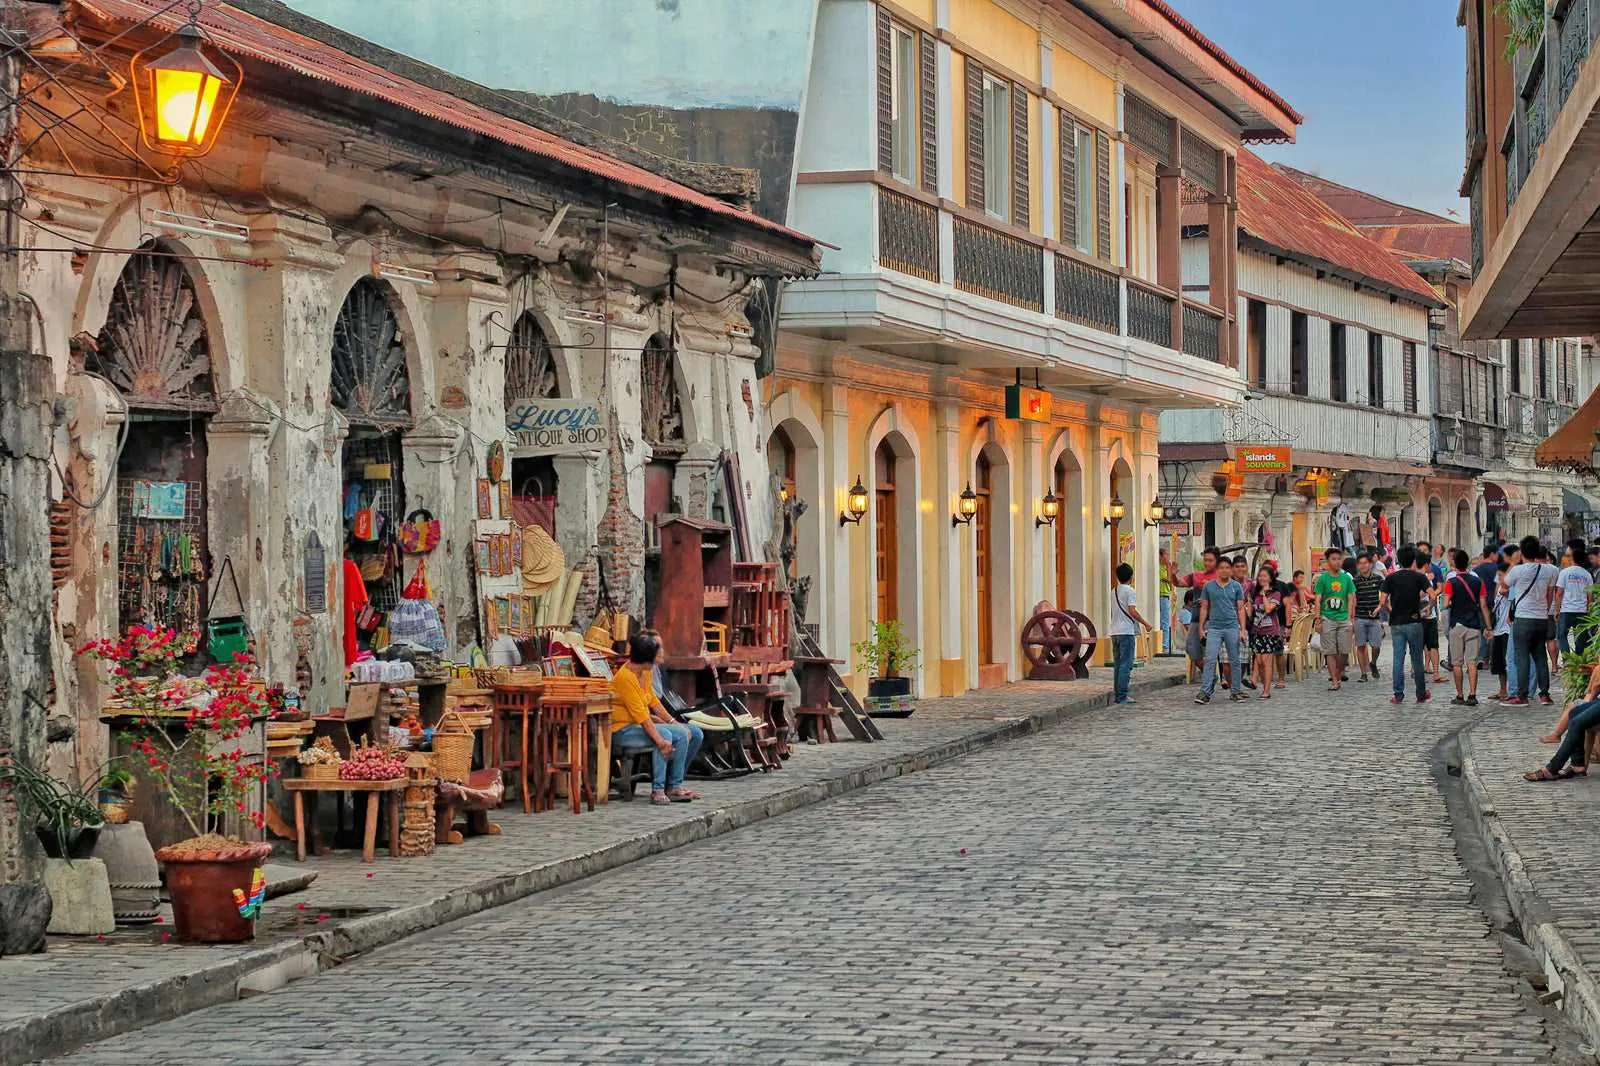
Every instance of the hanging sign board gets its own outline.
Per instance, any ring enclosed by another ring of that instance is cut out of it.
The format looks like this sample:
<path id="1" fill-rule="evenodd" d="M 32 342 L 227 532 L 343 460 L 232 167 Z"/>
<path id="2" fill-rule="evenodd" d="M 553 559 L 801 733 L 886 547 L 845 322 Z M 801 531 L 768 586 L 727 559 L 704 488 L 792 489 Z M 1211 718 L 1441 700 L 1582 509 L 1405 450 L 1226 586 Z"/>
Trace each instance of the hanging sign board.
<path id="1" fill-rule="evenodd" d="M 131 511 L 132 517 L 162 520 L 183 521 L 187 505 L 187 482 L 157 482 L 140 480 L 134 482 Z"/>
<path id="2" fill-rule="evenodd" d="M 1287 446 L 1247 445 L 1240 445 L 1235 450 L 1236 469 L 1243 474 L 1289 473 L 1293 469 L 1291 448 Z"/>
<path id="3" fill-rule="evenodd" d="M 1159 532 L 1163 535 L 1169 535 L 1186 536 L 1190 535 L 1191 524 L 1186 520 L 1165 520 L 1160 523 Z"/>
<path id="4" fill-rule="evenodd" d="M 606 441 L 606 432 L 602 410 L 598 403 L 586 400 L 564 399 L 527 399 L 511 402 L 507 407 L 507 431 L 513 440 L 516 452 L 524 456 L 574 454 L 603 447 Z"/>
<path id="5" fill-rule="evenodd" d="M 1052 413 L 1052 395 L 1046 390 L 1025 387 L 1019 384 L 1013 384 L 1005 387 L 1006 419 L 1045 423 L 1050 421 Z"/>

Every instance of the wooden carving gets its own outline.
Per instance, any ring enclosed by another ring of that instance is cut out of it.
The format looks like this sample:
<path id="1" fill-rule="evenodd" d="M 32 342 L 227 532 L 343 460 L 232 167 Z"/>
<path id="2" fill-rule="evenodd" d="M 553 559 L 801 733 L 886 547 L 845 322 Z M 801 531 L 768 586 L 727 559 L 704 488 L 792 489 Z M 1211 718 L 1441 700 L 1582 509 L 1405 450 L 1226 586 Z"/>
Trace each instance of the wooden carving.
<path id="1" fill-rule="evenodd" d="M 506 350 L 505 363 L 505 400 L 508 407 L 515 402 L 529 399 L 552 398 L 559 394 L 559 384 L 551 347 L 533 312 L 524 312 L 514 324 Z"/>
<path id="2" fill-rule="evenodd" d="M 130 259 L 114 288 L 106 322 L 86 363 L 86 368 L 109 379 L 134 407 L 180 410 L 216 410 L 205 324 L 198 309 L 194 287 L 181 263 L 175 258 L 141 252 Z"/>
<path id="3" fill-rule="evenodd" d="M 675 357 L 670 340 L 660 333 L 650 339 L 642 353 L 641 379 L 642 433 L 646 441 L 657 447 L 681 446 L 685 440 L 681 400 L 678 388 Z"/>
<path id="4" fill-rule="evenodd" d="M 354 426 L 395 427 L 410 425 L 409 382 L 405 351 L 397 318 L 389 304 L 384 285 L 376 279 L 363 278 L 354 285 L 345 299 L 335 324 L 331 374 L 331 399 Z"/>

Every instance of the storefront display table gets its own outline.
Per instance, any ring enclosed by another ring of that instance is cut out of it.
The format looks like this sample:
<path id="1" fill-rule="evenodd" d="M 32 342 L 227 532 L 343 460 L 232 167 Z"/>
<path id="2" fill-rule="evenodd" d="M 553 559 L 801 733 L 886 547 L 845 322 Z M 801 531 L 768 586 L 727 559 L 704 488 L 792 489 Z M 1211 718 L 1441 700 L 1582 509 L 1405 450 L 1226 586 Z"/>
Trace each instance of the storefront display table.
<path id="1" fill-rule="evenodd" d="M 297 859 L 305 861 L 309 834 L 314 855 L 326 853 L 315 840 L 315 798 L 321 793 L 366 794 L 365 819 L 362 849 L 362 862 L 374 863 L 380 803 L 386 808 L 389 853 L 391 858 L 400 857 L 400 798 L 408 781 L 403 777 L 387 781 L 286 779 L 282 783 L 283 787 L 294 795 L 294 816 L 297 839 Z M 305 800 L 308 794 L 314 802 L 308 819 Z"/>

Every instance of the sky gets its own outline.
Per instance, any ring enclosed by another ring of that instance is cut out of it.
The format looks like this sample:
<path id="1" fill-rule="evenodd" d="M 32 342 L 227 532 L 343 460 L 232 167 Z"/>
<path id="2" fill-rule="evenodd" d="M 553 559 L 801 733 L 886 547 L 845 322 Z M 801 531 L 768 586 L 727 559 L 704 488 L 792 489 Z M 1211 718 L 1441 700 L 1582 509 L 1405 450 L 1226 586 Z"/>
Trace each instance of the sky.
<path id="1" fill-rule="evenodd" d="M 1467 202 L 1456 195 L 1465 162 L 1465 32 L 1454 24 L 1458 0 L 1169 0 L 1171 5 L 1305 116 L 1296 144 L 1279 147 L 1255 146 L 1261 156 L 1412 206 L 1443 214 L 1454 209 L 1462 221 L 1468 221 Z"/>

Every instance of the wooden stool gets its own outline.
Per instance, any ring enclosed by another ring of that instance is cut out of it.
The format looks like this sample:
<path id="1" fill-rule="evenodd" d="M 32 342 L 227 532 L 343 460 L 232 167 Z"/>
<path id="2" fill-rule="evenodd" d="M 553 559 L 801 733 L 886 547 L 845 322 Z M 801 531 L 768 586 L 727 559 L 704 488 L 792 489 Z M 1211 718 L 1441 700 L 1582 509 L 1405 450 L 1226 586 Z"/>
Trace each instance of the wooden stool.
<path id="1" fill-rule="evenodd" d="M 610 783 L 620 799 L 627 801 L 634 799 L 637 783 L 652 781 L 655 750 L 653 745 L 647 744 L 642 746 L 616 747 L 611 748 L 612 774 Z"/>
<path id="2" fill-rule="evenodd" d="M 821 706 L 803 706 L 796 708 L 796 713 L 801 720 L 801 734 L 805 733 L 805 723 L 810 723 L 812 736 L 820 744 L 838 742 L 833 726 L 834 708 L 826 704 Z"/>
<path id="3" fill-rule="evenodd" d="M 533 791 L 530 787 L 530 768 L 536 759 L 530 760 L 530 745 L 537 730 L 540 688 L 532 685 L 495 685 L 494 690 L 494 722 L 485 745 L 486 763 L 503 775 L 516 774 L 524 814 L 533 810 Z"/>
<path id="4" fill-rule="evenodd" d="M 538 780 L 535 784 L 534 810 L 553 810 L 558 799 L 556 785 L 559 777 L 565 776 L 572 813 L 580 813 L 586 793 L 590 811 L 594 806 L 594 798 L 588 782 L 588 710 L 586 702 L 546 700 L 542 701 L 535 729 Z"/>
<path id="5" fill-rule="evenodd" d="M 436 797 L 437 819 L 435 829 L 436 844 L 451 845 L 463 843 L 464 836 L 499 835 L 502 828 L 489 820 L 488 805 L 469 802 L 457 797 L 448 796 L 442 790 Z M 492 788 L 495 781 L 502 781 L 498 771 L 491 768 L 472 771 L 465 786 L 480 791 Z M 465 813 L 465 834 L 456 828 L 456 816 Z"/>

